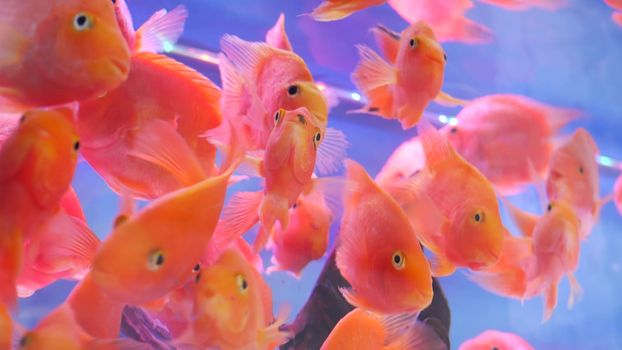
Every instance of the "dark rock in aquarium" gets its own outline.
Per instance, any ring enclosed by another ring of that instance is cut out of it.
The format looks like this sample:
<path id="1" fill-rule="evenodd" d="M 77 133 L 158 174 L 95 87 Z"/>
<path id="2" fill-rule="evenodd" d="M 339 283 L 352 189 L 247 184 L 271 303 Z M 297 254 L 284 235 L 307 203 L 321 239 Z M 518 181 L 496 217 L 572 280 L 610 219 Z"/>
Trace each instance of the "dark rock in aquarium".
<path id="1" fill-rule="evenodd" d="M 295 337 L 282 346 L 281 349 L 319 349 L 338 321 L 354 308 L 347 303 L 339 291 L 339 287 L 349 287 L 348 283 L 341 275 L 335 264 L 335 251 L 333 250 L 313 290 L 309 299 L 297 316 L 294 322 L 284 328 L 291 331 Z M 449 347 L 450 312 L 448 304 L 443 292 L 437 280 L 433 280 L 434 297 L 430 306 L 421 312 L 418 318 L 430 326 Z"/>

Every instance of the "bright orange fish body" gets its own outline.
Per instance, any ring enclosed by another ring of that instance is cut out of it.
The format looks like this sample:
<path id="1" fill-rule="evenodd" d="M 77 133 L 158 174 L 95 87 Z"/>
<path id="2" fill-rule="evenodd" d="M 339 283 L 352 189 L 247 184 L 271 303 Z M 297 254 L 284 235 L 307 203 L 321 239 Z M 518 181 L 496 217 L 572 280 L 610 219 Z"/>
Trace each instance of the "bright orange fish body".
<path id="1" fill-rule="evenodd" d="M 129 69 L 129 50 L 117 24 L 112 3 L 106 0 L 85 1 L 73 0 L 49 1 L 36 1 L 8 0 L 3 3 L 3 10 L 0 14 L 0 93 L 0 110 L 7 109 L 27 110 L 31 107 L 60 105 L 101 95 L 119 85 L 127 76 Z M 20 20 L 27 17 L 28 21 Z"/>
<path id="2" fill-rule="evenodd" d="M 384 191 L 378 187 L 360 165 L 352 161 L 347 161 L 347 180 L 350 188 L 344 200 L 345 207 L 338 239 L 336 255 L 336 264 L 344 278 L 350 283 L 352 289 L 341 289 L 349 304 L 375 312 L 388 313 L 415 312 L 422 310 L 429 305 L 432 299 L 432 281 L 429 265 L 424 256 L 416 236 L 405 214 L 398 204 Z"/>

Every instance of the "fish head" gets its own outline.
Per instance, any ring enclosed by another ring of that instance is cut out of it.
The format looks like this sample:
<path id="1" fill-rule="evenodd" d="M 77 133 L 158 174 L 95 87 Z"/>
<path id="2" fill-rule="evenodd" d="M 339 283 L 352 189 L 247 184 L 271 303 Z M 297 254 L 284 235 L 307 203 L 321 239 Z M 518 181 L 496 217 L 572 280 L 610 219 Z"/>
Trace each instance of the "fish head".
<path id="1" fill-rule="evenodd" d="M 214 264 L 204 268 L 197 279 L 196 293 L 194 297 L 195 307 L 195 319 L 205 323 L 213 325 L 222 333 L 242 333 L 249 325 L 249 321 L 255 308 L 254 301 L 259 292 L 257 284 L 253 280 L 252 268 L 239 251 L 232 248 L 225 251 Z"/>
<path id="2" fill-rule="evenodd" d="M 40 57 L 41 72 L 54 81 L 58 81 L 65 90 L 75 91 L 74 95 L 78 100 L 98 96 L 116 87 L 128 77 L 130 63 L 130 51 L 126 40 L 119 29 L 112 2 L 108 0 L 81 1 L 77 0 L 65 0 L 59 2 L 44 21 L 40 24 L 35 37 L 36 56 Z"/>
<path id="3" fill-rule="evenodd" d="M 325 129 L 328 119 L 328 104 L 323 94 L 315 83 L 311 81 L 294 81 L 280 87 L 276 93 L 276 100 L 277 106 L 286 110 L 293 110 L 304 107 L 308 110 L 315 119 L 314 123 Z"/>
<path id="4" fill-rule="evenodd" d="M 88 335 L 78 326 L 71 310 L 68 306 L 63 305 L 43 319 L 34 329 L 23 334 L 18 343 L 18 349 L 23 350 L 65 349 L 70 350 L 78 350 L 83 349 L 82 344 L 88 340 Z"/>
<path id="5" fill-rule="evenodd" d="M 20 175 L 21 181 L 26 187 L 34 202 L 43 207 L 58 203 L 70 185 L 76 165 L 80 143 L 72 122 L 73 112 L 65 107 L 54 110 L 33 110 L 23 115 L 16 131 L 5 143 L 2 152 L 0 163 L 3 173 L 0 179 Z"/>
<path id="6" fill-rule="evenodd" d="M 445 241 L 447 255 L 451 260 L 459 262 L 470 269 L 477 270 L 493 265 L 499 260 L 503 244 L 504 230 L 499 213 L 498 204 L 494 195 L 491 199 L 472 197 L 465 201 L 460 208 L 456 209 L 449 221 L 449 231 Z"/>
<path id="7" fill-rule="evenodd" d="M 422 62 L 433 64 L 436 69 L 444 70 L 446 60 L 446 56 L 445 52 L 437 40 L 434 33 L 429 25 L 422 21 L 418 21 L 413 24 L 403 31 L 401 35 L 400 46 L 398 52 L 398 59 L 397 63 L 398 67 L 410 66 L 413 64 L 419 64 Z"/>

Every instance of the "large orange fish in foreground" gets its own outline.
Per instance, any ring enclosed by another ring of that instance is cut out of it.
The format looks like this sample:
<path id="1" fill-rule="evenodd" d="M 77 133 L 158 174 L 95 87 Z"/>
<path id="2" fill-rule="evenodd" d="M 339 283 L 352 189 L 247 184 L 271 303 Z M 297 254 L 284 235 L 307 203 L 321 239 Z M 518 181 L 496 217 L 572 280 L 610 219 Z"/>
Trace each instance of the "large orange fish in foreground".
<path id="1" fill-rule="evenodd" d="M 212 265 L 204 267 L 197 276 L 194 297 L 194 306 L 191 321 L 190 331 L 180 337 L 177 341 L 183 344 L 192 344 L 201 348 L 212 347 L 227 349 L 239 349 L 243 348 L 262 349 L 271 349 L 287 341 L 288 333 L 279 331 L 279 327 L 285 321 L 286 315 L 282 315 L 274 321 L 272 314 L 272 298 L 270 289 L 262 277 L 240 251 L 231 247 L 222 253 L 217 261 Z"/>
<path id="2" fill-rule="evenodd" d="M 361 45 L 357 46 L 361 59 L 358 65 L 352 74 L 352 81 L 368 100 L 367 105 L 358 111 L 377 115 L 387 119 L 398 119 L 404 129 L 410 128 L 417 124 L 429 103 L 434 99 L 446 103 L 459 104 L 464 103 L 449 96 L 440 90 L 443 83 L 446 55 L 438 42 L 432 29 L 424 22 L 419 21 L 411 25 L 400 34 L 394 33 L 381 26 L 374 29 L 377 41 L 388 62 L 367 46 Z"/>
<path id="3" fill-rule="evenodd" d="M 219 107 L 220 89 L 198 72 L 168 57 L 152 53 L 140 52 L 134 54 L 131 60 L 131 71 L 128 78 L 121 86 L 102 97 L 81 102 L 77 122 L 77 127 L 82 139 L 82 155 L 106 181 L 113 190 L 122 195 L 146 199 L 154 199 L 164 194 L 195 183 L 214 173 L 216 149 L 201 135 L 221 124 L 222 120 Z"/>
<path id="4" fill-rule="evenodd" d="M 129 49 L 117 25 L 112 2 L 108 0 L 95 0 L 86 2 L 77 0 L 41 1 L 8 0 L 3 2 L 0 18 L 0 87 L 0 110 L 16 110 L 23 111 L 33 107 L 59 105 L 101 95 L 119 85 L 127 76 L 129 69 Z"/>
<path id="5" fill-rule="evenodd" d="M 580 218 L 581 222 L 581 238 L 587 238 L 598 220 L 600 209 L 611 199 L 611 195 L 600 199 L 599 172 L 596 157 L 600 151 L 591 135 L 584 128 L 578 128 L 568 140 L 557 148 L 552 154 L 546 181 L 546 191 L 549 199 L 556 201 L 563 201 L 569 204 Z"/>
<path id="6" fill-rule="evenodd" d="M 8 308 L 4 304 L 0 303 L 0 350 L 9 350 L 13 348 L 13 322 L 10 314 Z"/>
<path id="7" fill-rule="evenodd" d="M 428 263 L 408 219 L 398 204 L 384 191 L 375 184 L 363 167 L 353 161 L 347 160 L 347 173 L 348 188 L 344 202 L 345 207 L 340 229 L 336 254 L 336 265 L 343 276 L 353 288 L 342 289 L 342 293 L 348 302 L 354 306 L 381 313 L 418 312 L 428 306 L 432 299 L 432 280 Z"/>
<path id="8" fill-rule="evenodd" d="M 265 177 L 265 186 L 262 192 L 239 192 L 235 194 L 228 204 L 217 230 L 216 236 L 223 239 L 228 238 L 230 242 L 252 227 L 257 221 L 261 223 L 260 233 L 255 243 L 256 251 L 260 250 L 268 240 L 277 221 L 282 229 L 287 229 L 289 221 L 289 214 L 288 210 L 296 201 L 301 193 L 310 193 L 316 184 L 312 176 L 319 150 L 322 146 L 324 134 L 311 113 L 305 108 L 301 108 L 291 111 L 281 109 L 277 110 L 273 117 L 274 126 L 267 143 L 263 158 L 257 160 L 256 165 L 260 176 Z"/>
<path id="9" fill-rule="evenodd" d="M 462 343 L 458 350 L 489 350 L 493 349 L 504 350 L 535 350 L 526 340 L 515 334 L 493 330 L 487 330 L 477 336 Z"/>
<path id="10" fill-rule="evenodd" d="M 503 241 L 503 230 L 496 195 L 489 181 L 472 165 L 459 156 L 442 134 L 428 123 L 424 123 L 418 128 L 427 163 L 424 168 L 411 178 L 397 183 L 385 185 L 385 189 L 395 197 L 410 218 L 414 229 L 422 243 L 434 254 L 432 262 L 433 275 L 441 276 L 451 274 L 458 265 L 475 270 L 496 264 L 501 252 Z"/>
<path id="11" fill-rule="evenodd" d="M 61 198 L 68 189 L 76 166 L 79 144 L 78 137 L 71 122 L 72 114 L 69 110 L 61 109 L 46 111 L 39 110 L 26 113 L 21 119 L 20 124 L 10 137 L 5 140 L 0 151 L 0 191 L 3 197 L 0 206 L 0 302 L 12 304 L 16 297 L 15 284 L 23 262 L 23 242 L 31 236 L 36 229 L 58 211 Z"/>
<path id="12" fill-rule="evenodd" d="M 546 173 L 553 150 L 553 139 L 561 128 L 580 114 L 577 110 L 553 107 L 519 95 L 499 94 L 480 97 L 471 101 L 457 114 L 457 125 L 449 125 L 442 131 L 459 154 L 476 167 L 491 181 L 497 190 L 506 195 L 517 193 L 526 185 L 535 181 Z"/>
<path id="13" fill-rule="evenodd" d="M 433 330 L 417 319 L 416 314 L 400 314 L 392 316 L 381 316 L 358 308 L 349 312 L 339 321 L 323 344 L 320 350 L 448 350 L 447 345 L 437 336 Z"/>
<path id="14" fill-rule="evenodd" d="M 308 195 L 301 195 L 289 210 L 289 222 L 287 228 L 283 229 L 279 226 L 275 227 L 271 243 L 272 255 L 272 266 L 268 267 L 267 272 L 283 270 L 291 272 L 298 278 L 306 265 L 311 261 L 319 259 L 325 254 L 328 247 L 330 226 L 332 221 L 332 214 L 323 198 L 316 198 L 322 195 L 318 190 Z"/>
<path id="15" fill-rule="evenodd" d="M 167 194 L 150 203 L 146 208 L 132 216 L 119 222 L 111 234 L 103 243 L 94 259 L 91 272 L 95 281 L 105 293 L 120 301 L 135 304 L 146 303 L 160 298 L 186 281 L 190 276 L 192 269 L 200 259 L 215 229 L 225 198 L 228 180 L 241 158 L 241 151 L 235 138 L 232 138 L 230 151 L 223 165 L 223 171 L 220 175 L 208 178 L 194 185 Z"/>
<path id="16" fill-rule="evenodd" d="M 225 35 L 221 40 L 222 52 L 219 67 L 223 84 L 222 108 L 224 116 L 241 126 L 243 134 L 251 149 L 264 149 L 274 124 L 273 116 L 278 109 L 294 110 L 305 106 L 312 114 L 315 119 L 314 123 L 324 132 L 328 119 L 328 106 L 321 92 L 314 82 L 312 75 L 302 58 L 290 51 L 282 50 L 260 42 L 249 42 L 232 35 Z"/>
<path id="17" fill-rule="evenodd" d="M 551 202 L 547 208 L 547 212 L 541 216 L 518 215 L 520 210 L 512 207 L 510 211 L 513 218 L 519 221 L 517 225 L 527 240 L 508 236 L 502 255 L 497 265 L 474 274 L 469 277 L 487 290 L 498 294 L 523 300 L 539 295 L 543 295 L 544 301 L 543 322 L 549 319 L 557 303 L 557 291 L 559 282 L 564 275 L 568 277 L 570 284 L 570 294 L 567 305 L 572 306 L 576 297 L 581 293 L 581 288 L 574 276 L 578 263 L 580 248 L 580 221 L 571 207 L 563 202 Z M 526 246 L 530 241 L 532 247 Z"/>

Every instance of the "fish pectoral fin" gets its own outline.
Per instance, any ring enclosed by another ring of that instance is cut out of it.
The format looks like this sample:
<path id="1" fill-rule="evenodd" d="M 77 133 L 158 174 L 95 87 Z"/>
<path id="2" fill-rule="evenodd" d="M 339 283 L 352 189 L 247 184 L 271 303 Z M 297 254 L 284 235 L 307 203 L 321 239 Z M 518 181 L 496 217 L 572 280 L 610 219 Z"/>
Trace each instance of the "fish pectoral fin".
<path id="1" fill-rule="evenodd" d="M 146 52 L 168 52 L 172 50 L 175 43 L 177 42 L 183 31 L 185 22 L 188 16 L 188 12 L 184 5 L 180 5 L 168 12 L 164 9 L 160 10 L 155 13 L 137 30 L 136 35 L 137 40 L 135 50 Z"/>
<path id="2" fill-rule="evenodd" d="M 574 305 L 575 300 L 581 296 L 583 294 L 583 290 L 576 278 L 573 272 L 569 272 L 567 276 L 569 281 L 570 287 L 570 292 L 567 305 L 568 309 L 572 308 Z"/>
<path id="3" fill-rule="evenodd" d="M 136 131 L 131 148 L 128 154 L 134 157 L 144 160 L 160 167 L 175 177 L 182 185 L 188 186 L 207 178 L 194 152 L 183 138 L 169 122 L 160 119 L 156 119 L 146 123 Z"/>
<path id="4" fill-rule="evenodd" d="M 430 263 L 431 271 L 432 275 L 436 277 L 441 277 L 448 276 L 454 273 L 457 267 L 446 258 L 436 254 L 430 259 Z"/>
<path id="5" fill-rule="evenodd" d="M 502 202 L 508 211 L 512 219 L 516 225 L 523 236 L 527 237 L 531 237 L 537 223 L 539 217 L 534 214 L 526 212 L 515 206 L 505 199 L 502 199 Z"/>
<path id="6" fill-rule="evenodd" d="M 360 298 L 356 292 L 354 292 L 352 288 L 340 287 L 339 290 L 346 301 L 351 305 L 356 308 L 362 307 L 363 306 L 367 304 L 361 299 Z"/>
<path id="7" fill-rule="evenodd" d="M 280 305 L 276 320 L 268 326 L 258 331 L 257 342 L 259 346 L 259 349 L 279 347 L 279 345 L 283 344 L 293 337 L 292 332 L 280 330 L 280 327 L 285 324 L 292 309 L 287 305 Z"/>
<path id="8" fill-rule="evenodd" d="M 434 102 L 443 106 L 449 107 L 464 106 L 465 106 L 472 101 L 468 100 L 467 100 L 456 98 L 443 91 L 440 91 L 438 95 L 435 97 Z"/>
<path id="9" fill-rule="evenodd" d="M 346 150 L 350 145 L 346 138 L 345 134 L 339 130 L 331 128 L 327 128 L 323 137 L 323 140 L 317 151 L 315 166 L 316 171 L 318 175 L 325 175 L 334 173 L 340 170 L 343 166 L 343 162 L 347 155 Z"/>

